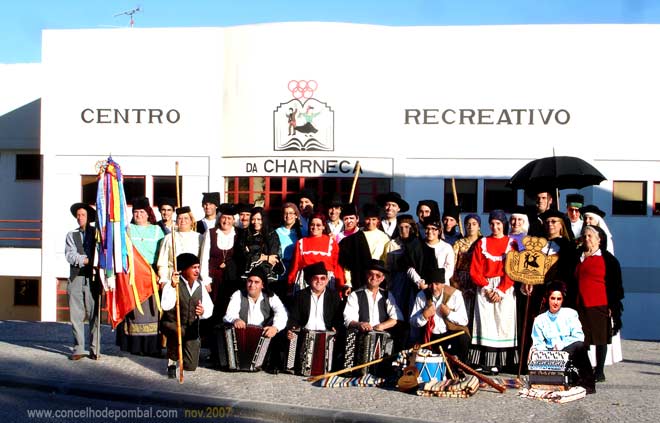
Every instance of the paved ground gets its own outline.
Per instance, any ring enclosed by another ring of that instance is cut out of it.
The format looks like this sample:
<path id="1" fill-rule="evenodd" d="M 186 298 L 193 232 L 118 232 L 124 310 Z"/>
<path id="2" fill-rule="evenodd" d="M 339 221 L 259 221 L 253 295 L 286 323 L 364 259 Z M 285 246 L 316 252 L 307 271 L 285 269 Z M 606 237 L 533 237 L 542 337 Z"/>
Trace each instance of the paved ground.
<path id="1" fill-rule="evenodd" d="M 517 391 L 509 390 L 503 394 L 485 388 L 469 399 L 424 398 L 379 388 L 346 388 L 326 389 L 313 386 L 298 376 L 260 373 L 225 373 L 205 368 L 186 373 L 185 384 L 165 378 L 165 360 L 131 355 L 120 352 L 114 344 L 114 335 L 107 326 L 103 328 L 102 357 L 100 361 L 85 359 L 75 362 L 68 360 L 72 338 L 69 325 L 60 323 L 0 321 L 0 385 L 7 387 L 87 397 L 94 400 L 103 399 L 176 409 L 188 414 L 179 416 L 179 420 L 204 412 L 215 421 L 227 416 L 270 421 L 423 421 L 572 422 L 660 421 L 660 342 L 623 341 L 624 362 L 606 368 L 607 382 L 597 385 L 597 393 L 576 402 L 560 405 L 517 397 Z M 52 407 L 57 408 L 58 401 L 54 399 Z"/>

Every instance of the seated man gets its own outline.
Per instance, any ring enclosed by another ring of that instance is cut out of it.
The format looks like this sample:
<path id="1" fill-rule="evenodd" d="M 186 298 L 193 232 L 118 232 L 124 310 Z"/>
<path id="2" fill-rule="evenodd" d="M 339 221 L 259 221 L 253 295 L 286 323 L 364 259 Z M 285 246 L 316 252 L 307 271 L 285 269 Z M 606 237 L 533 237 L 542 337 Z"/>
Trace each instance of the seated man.
<path id="1" fill-rule="evenodd" d="M 203 289 L 198 280 L 200 271 L 199 259 L 192 253 L 182 253 L 177 258 L 177 272 L 172 275 L 172 280 L 163 287 L 161 302 L 162 308 L 164 312 L 161 319 L 161 330 L 167 338 L 168 378 L 176 378 L 176 366 L 178 359 L 178 347 L 176 305 L 176 288 L 179 293 L 179 300 L 183 356 L 183 366 L 185 371 L 193 371 L 197 368 L 201 344 L 199 336 L 199 319 L 205 319 L 211 316 L 214 307 L 207 290 Z M 179 287 L 185 285 L 185 289 Z M 179 285 L 180 279 L 183 283 Z"/>
<path id="2" fill-rule="evenodd" d="M 328 273 L 323 262 L 318 262 L 307 266 L 303 270 L 305 280 L 309 286 L 296 294 L 290 307 L 289 318 L 287 326 L 289 330 L 287 335 L 290 342 L 296 337 L 292 331 L 298 329 L 306 329 L 310 331 L 337 331 L 342 329 L 342 303 L 337 292 L 327 288 L 328 282 Z M 328 356 L 329 351 L 326 344 L 326 357 L 314 358 L 314 362 L 319 359 L 330 360 L 323 366 L 325 371 L 330 371 L 330 363 L 338 363 L 333 357 Z M 335 343 L 334 353 L 338 353 L 339 345 Z M 336 333 L 332 339 L 339 339 Z M 299 342 L 298 349 L 302 348 Z M 296 373 L 300 370 L 296 368 Z M 297 363 L 295 367 L 299 367 Z"/>
<path id="3" fill-rule="evenodd" d="M 289 315 L 287 327 L 290 329 L 295 329 L 304 328 L 310 330 L 331 331 L 336 331 L 341 324 L 341 300 L 336 292 L 327 288 L 328 282 L 328 273 L 323 262 L 318 262 L 307 266 L 303 270 L 304 278 L 309 286 L 305 289 L 297 293 L 293 300 Z"/>
<path id="4" fill-rule="evenodd" d="M 454 355 L 461 361 L 466 361 L 470 342 L 469 331 L 466 326 L 468 322 L 466 309 L 461 291 L 445 284 L 445 268 L 437 268 L 430 271 L 428 277 L 429 286 L 425 290 L 418 292 L 411 314 L 410 324 L 416 328 L 420 328 L 419 341 L 428 342 L 463 330 L 465 334 L 439 343 L 446 351 Z M 435 346 L 434 350 L 439 350 Z"/>
<path id="5" fill-rule="evenodd" d="M 532 346 L 531 351 L 537 350 L 546 351 L 567 351 L 571 359 L 578 370 L 580 380 L 578 384 L 586 389 L 587 394 L 595 393 L 595 381 L 593 371 L 588 356 L 588 351 L 584 343 L 584 335 L 577 311 L 570 308 L 561 308 L 566 292 L 566 285 L 560 281 L 556 281 L 549 284 L 545 296 L 549 309 L 535 318 L 532 330 Z"/>
<path id="6" fill-rule="evenodd" d="M 366 273 L 366 280 L 363 287 L 353 292 L 349 295 L 343 315 L 345 328 L 356 330 L 360 332 L 383 331 L 390 333 L 393 343 L 393 351 L 399 351 L 403 344 L 402 324 L 398 324 L 403 321 L 403 316 L 392 295 L 388 295 L 388 291 L 380 287 L 381 283 L 385 280 L 385 276 L 388 272 L 381 260 L 371 259 L 365 267 Z"/>
<path id="7" fill-rule="evenodd" d="M 263 327 L 262 335 L 267 338 L 273 338 L 287 326 L 287 311 L 278 296 L 270 291 L 267 286 L 267 277 L 260 267 L 255 267 L 247 274 L 246 288 L 235 291 L 231 297 L 223 321 L 237 329 L 245 329 L 247 325 Z M 223 349 L 219 352 L 220 365 L 224 367 L 227 356 L 224 343 L 220 341 L 218 346 Z M 265 358 L 266 367 L 276 369 L 279 365 L 278 361 L 272 362 Z M 219 336 L 218 339 L 224 340 L 224 336 Z"/>

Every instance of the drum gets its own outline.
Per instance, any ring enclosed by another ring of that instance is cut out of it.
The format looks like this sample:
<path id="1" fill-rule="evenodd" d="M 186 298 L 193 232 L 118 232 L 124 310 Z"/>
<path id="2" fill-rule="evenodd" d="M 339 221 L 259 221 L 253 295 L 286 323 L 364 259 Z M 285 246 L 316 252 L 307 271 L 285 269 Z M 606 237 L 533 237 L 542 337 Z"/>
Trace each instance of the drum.
<path id="1" fill-rule="evenodd" d="M 303 329 L 301 330 L 293 330 L 294 338 L 289 341 L 289 346 L 287 360 L 287 370 L 303 376 L 317 376 L 331 371 L 335 339 L 335 331 L 318 331 Z"/>
<path id="2" fill-rule="evenodd" d="M 271 338 L 263 337 L 263 328 L 259 326 L 248 325 L 243 329 L 237 329 L 232 326 L 225 326 L 225 337 L 227 350 L 228 368 L 232 370 L 254 371 L 258 371 L 262 366 L 266 356 Z"/>
<path id="3" fill-rule="evenodd" d="M 425 355 L 418 353 L 415 361 L 415 365 L 419 372 L 418 383 L 436 382 L 446 380 L 446 364 L 441 354 L 433 354 L 429 352 L 429 353 Z"/>

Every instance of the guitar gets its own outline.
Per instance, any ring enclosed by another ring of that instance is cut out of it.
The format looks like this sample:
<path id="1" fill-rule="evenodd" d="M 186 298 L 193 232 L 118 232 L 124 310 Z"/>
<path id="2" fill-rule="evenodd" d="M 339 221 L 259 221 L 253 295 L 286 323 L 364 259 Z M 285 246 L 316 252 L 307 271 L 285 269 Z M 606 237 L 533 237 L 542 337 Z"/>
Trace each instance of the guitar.
<path id="1" fill-rule="evenodd" d="M 414 346 L 412 351 L 409 357 L 409 365 L 403 369 L 403 375 L 399 379 L 397 384 L 399 391 L 404 392 L 410 392 L 417 388 L 419 384 L 418 382 L 419 372 L 415 364 L 416 362 L 416 356 L 420 347 L 418 344 Z"/>

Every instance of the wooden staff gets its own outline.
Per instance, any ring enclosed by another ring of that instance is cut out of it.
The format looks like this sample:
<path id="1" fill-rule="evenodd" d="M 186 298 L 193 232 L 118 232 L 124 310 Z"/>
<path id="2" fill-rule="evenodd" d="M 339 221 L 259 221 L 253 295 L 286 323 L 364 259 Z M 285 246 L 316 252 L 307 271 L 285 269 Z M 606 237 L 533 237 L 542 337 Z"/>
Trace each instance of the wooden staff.
<path id="1" fill-rule="evenodd" d="M 506 391 L 506 387 L 497 383 L 493 380 L 478 372 L 473 369 L 462 362 L 457 358 L 449 353 L 445 353 L 446 358 L 450 360 L 454 365 L 466 372 L 477 377 L 481 381 L 485 383 L 494 388 L 501 393 L 503 393 Z"/>
<path id="2" fill-rule="evenodd" d="M 354 195 L 357 183 L 361 169 L 360 163 L 358 160 L 356 163 L 354 176 L 352 184 L 352 186 L 349 199 L 349 203 L 353 203 Z"/>
<path id="3" fill-rule="evenodd" d="M 458 208 L 458 202 L 456 186 L 455 179 L 456 178 L 452 177 L 452 188 L 454 204 L 455 207 Z M 461 236 L 464 236 L 464 231 L 463 224 L 460 217 L 460 211 L 458 217 L 459 217 L 458 221 L 459 229 Z"/>
<path id="4" fill-rule="evenodd" d="M 182 384 L 184 380 L 183 358 L 182 345 L 182 336 L 180 310 L 179 287 L 181 281 L 180 279 L 175 290 L 176 296 L 176 320 L 177 330 L 178 352 L 179 374 L 179 383 Z M 172 245 L 173 271 L 173 276 L 177 271 L 176 261 L 175 232 L 175 225 L 173 225 L 171 233 Z M 179 179 L 179 164 L 177 160 L 175 163 L 176 185 L 176 198 L 177 208 L 181 207 L 180 206 Z"/>
<path id="5" fill-rule="evenodd" d="M 447 360 L 444 350 L 441 345 L 439 348 L 447 369 L 451 377 L 451 380 L 455 380 L 456 379 Z"/>
<path id="6" fill-rule="evenodd" d="M 528 294 L 526 300 L 525 312 L 524 313 L 523 328 L 522 332 L 520 349 L 519 362 L 518 374 L 517 376 L 519 380 L 522 371 L 523 359 L 523 354 L 525 345 L 527 325 L 530 301 L 531 294 Z"/>
<path id="7" fill-rule="evenodd" d="M 346 373 L 366 367 L 379 363 L 387 359 L 390 359 L 396 357 L 393 355 L 388 355 L 375 360 L 348 368 L 339 371 L 327 373 L 322 375 L 310 377 L 307 380 L 310 382 L 314 382 L 334 376 Z M 439 343 L 452 338 L 453 338 L 466 333 L 463 331 L 461 331 L 423 344 L 416 347 L 419 349 Z M 405 353 L 411 353 L 414 349 L 408 349 Z"/>

